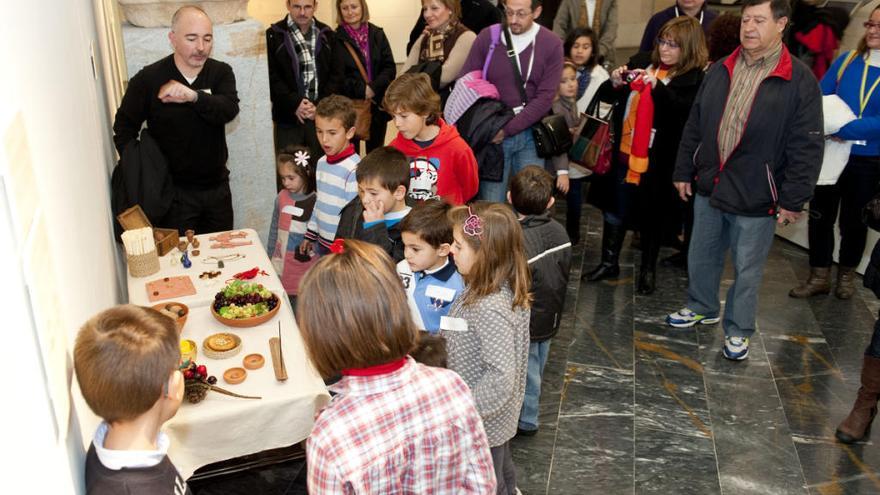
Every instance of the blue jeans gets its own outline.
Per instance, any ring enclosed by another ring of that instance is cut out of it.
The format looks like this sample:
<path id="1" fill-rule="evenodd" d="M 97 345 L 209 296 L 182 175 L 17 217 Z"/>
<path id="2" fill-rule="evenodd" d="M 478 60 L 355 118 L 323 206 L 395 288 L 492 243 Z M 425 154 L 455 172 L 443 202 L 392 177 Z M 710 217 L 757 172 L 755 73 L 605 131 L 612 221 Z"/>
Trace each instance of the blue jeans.
<path id="1" fill-rule="evenodd" d="M 504 158 L 503 176 L 501 182 L 480 181 L 478 197 L 482 200 L 487 201 L 506 203 L 507 187 L 510 177 L 529 165 L 537 165 L 544 168 L 544 159 L 538 157 L 531 129 L 527 129 L 515 135 L 505 138 L 502 143 Z"/>
<path id="2" fill-rule="evenodd" d="M 727 250 L 730 249 L 735 272 L 733 284 L 727 292 L 726 307 L 722 324 L 726 336 L 749 337 L 754 334 L 758 292 L 762 279 L 763 271 L 774 236 L 776 222 L 773 216 L 751 217 L 726 213 L 711 206 L 707 197 L 697 194 L 694 203 L 694 228 L 688 254 L 689 285 L 687 307 L 697 313 L 716 318 L 720 313 L 719 287 Z"/>
<path id="3" fill-rule="evenodd" d="M 524 430 L 536 430 L 538 426 L 539 403 L 543 371 L 546 364 L 549 352 L 550 340 L 546 340 L 542 342 L 530 342 L 529 349 L 527 372 L 525 392 L 518 427 Z"/>

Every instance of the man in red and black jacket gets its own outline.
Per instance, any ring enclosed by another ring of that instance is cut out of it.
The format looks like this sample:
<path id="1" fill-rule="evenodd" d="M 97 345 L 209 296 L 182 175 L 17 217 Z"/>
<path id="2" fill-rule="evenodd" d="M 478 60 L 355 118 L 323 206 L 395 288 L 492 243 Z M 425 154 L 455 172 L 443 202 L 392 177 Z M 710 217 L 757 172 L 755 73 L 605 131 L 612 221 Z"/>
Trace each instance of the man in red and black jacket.
<path id="1" fill-rule="evenodd" d="M 727 295 L 723 325 L 725 334 L 724 357 L 734 360 L 747 359 L 750 338 L 754 332 L 758 289 L 777 223 L 784 225 L 797 221 L 804 205 L 811 197 L 821 167 L 824 143 L 821 95 L 817 82 L 808 67 L 791 55 L 782 43 L 782 36 L 791 13 L 788 0 L 744 0 L 740 36 L 741 46 L 732 54 L 710 68 L 703 82 L 684 130 L 673 177 L 674 184 L 683 200 L 693 195 L 692 180 L 696 186 L 694 201 L 694 225 L 688 260 L 689 280 L 687 307 L 667 316 L 667 323 L 675 327 L 689 327 L 698 323 L 713 324 L 720 320 L 719 286 L 726 252 L 730 248 L 735 269 L 735 280 Z"/>

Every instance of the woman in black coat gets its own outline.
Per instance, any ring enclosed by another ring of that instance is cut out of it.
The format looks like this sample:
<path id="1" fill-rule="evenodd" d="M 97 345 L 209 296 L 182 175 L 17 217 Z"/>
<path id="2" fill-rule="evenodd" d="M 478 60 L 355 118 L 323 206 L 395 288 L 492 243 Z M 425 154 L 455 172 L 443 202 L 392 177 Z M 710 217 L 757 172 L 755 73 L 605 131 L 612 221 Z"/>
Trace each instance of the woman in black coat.
<path id="1" fill-rule="evenodd" d="M 640 231 L 642 256 L 637 289 L 640 294 L 652 294 L 656 287 L 655 269 L 661 241 L 679 230 L 682 205 L 672 184 L 672 176 L 682 132 L 703 77 L 707 59 L 706 43 L 700 23 L 688 16 L 681 16 L 666 23 L 661 29 L 653 51 L 636 54 L 627 65 L 614 69 L 609 80 L 598 89 L 598 98 L 614 103 L 613 122 L 615 139 L 612 168 L 605 176 L 594 178 L 590 191 L 590 202 L 603 210 L 604 221 L 601 264 L 585 276 L 590 282 L 615 277 L 619 274 L 618 257 L 629 224 Z M 638 105 L 642 105 L 646 98 L 635 96 L 640 83 L 648 83 L 653 104 L 653 120 L 650 126 L 632 126 Z M 647 167 L 636 165 L 630 155 L 636 155 L 638 139 L 651 143 L 647 153 Z M 630 145 L 632 154 L 620 151 Z M 625 131 L 624 120 L 629 122 Z"/>
<path id="2" fill-rule="evenodd" d="M 370 138 L 366 144 L 367 152 L 382 146 L 384 142 L 389 115 L 379 108 L 387 88 L 396 76 L 396 67 L 390 45 L 383 30 L 369 22 L 369 12 L 365 0 L 335 0 L 339 22 L 334 41 L 333 58 L 327 85 L 327 93 L 338 94 L 354 99 L 369 99 L 373 100 Z M 352 55 L 347 47 L 352 47 L 368 74 L 369 84 L 364 81 Z"/>

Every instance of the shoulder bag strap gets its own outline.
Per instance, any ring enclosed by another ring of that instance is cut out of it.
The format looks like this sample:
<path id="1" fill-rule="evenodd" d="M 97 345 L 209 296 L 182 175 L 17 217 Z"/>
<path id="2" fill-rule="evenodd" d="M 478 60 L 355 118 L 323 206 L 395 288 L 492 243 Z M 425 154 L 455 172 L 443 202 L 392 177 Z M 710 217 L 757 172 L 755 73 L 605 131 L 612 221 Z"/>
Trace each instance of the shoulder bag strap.
<path id="1" fill-rule="evenodd" d="M 343 43 L 349 52 L 353 59 L 361 76 L 367 85 L 370 82 L 365 69 L 356 51 L 347 41 L 343 41 Z"/>
<path id="2" fill-rule="evenodd" d="M 528 100 L 519 66 L 516 59 L 517 55 L 515 51 L 509 31 L 507 28 L 502 27 L 507 45 L 507 55 L 511 63 L 517 86 L 520 93 L 522 104 L 524 107 L 526 105 Z"/>
<path id="3" fill-rule="evenodd" d="M 848 66 L 857 55 L 857 50 L 851 50 L 841 65 L 837 73 L 837 80 L 838 86 L 845 71 Z"/>

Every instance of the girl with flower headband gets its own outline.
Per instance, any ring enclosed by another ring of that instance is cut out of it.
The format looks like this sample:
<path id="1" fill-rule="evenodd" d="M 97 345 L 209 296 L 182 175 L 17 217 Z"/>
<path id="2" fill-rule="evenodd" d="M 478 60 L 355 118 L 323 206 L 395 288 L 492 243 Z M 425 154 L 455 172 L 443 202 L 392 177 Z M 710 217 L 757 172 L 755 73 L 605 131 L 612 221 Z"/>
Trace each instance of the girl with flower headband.
<path id="1" fill-rule="evenodd" d="M 315 161 L 309 149 L 303 146 L 292 146 L 281 150 L 277 160 L 277 171 L 283 188 L 276 198 L 267 245 L 267 252 L 293 305 L 295 300 L 300 279 L 307 270 L 313 265 L 317 258 L 314 253 L 298 254 L 298 247 L 304 238 L 308 222 L 311 217 L 316 201 L 314 172 L 315 168 Z"/>
<path id="2" fill-rule="evenodd" d="M 524 393 L 529 346 L 529 326 L 531 298 L 529 292 L 530 274 L 525 254 L 521 226 L 508 206 L 498 203 L 477 202 L 470 205 L 453 208 L 448 214 L 453 227 L 454 242 L 451 250 L 465 283 L 465 291 L 453 304 L 447 317 L 441 321 L 441 334 L 447 341 L 448 367 L 458 373 L 470 387 L 487 433 L 500 493 L 516 493 L 515 472 L 508 442 L 516 433 Z"/>

